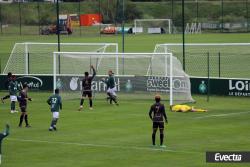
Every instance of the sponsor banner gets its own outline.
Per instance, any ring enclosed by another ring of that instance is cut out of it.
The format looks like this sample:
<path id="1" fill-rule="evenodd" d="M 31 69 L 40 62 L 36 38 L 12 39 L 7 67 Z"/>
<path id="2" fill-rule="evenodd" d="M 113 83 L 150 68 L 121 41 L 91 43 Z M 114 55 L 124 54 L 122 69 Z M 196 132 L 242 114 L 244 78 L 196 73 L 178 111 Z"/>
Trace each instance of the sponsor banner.
<path id="1" fill-rule="evenodd" d="M 149 76 L 151 77 L 143 76 L 137 76 L 135 77 L 115 77 L 116 87 L 117 91 L 126 92 L 142 91 L 143 92 L 169 92 L 170 88 L 170 79 L 167 77 L 163 77 Z M 83 77 L 79 77 L 75 76 L 74 77 L 68 76 L 61 76 L 57 77 L 57 82 L 56 84 L 59 89 L 74 91 L 79 91 L 83 88 L 81 86 Z M 183 92 L 189 90 L 190 83 L 188 82 L 187 84 L 186 78 L 176 77 L 174 78 L 173 79 L 173 87 L 175 91 L 179 92 Z M 107 89 L 106 84 L 103 82 L 101 77 L 95 77 L 92 83 L 92 90 L 96 92 L 105 92 Z"/>
<path id="2" fill-rule="evenodd" d="M 115 77 L 116 85 L 118 91 L 127 92 L 141 91 L 156 92 L 169 92 L 170 82 L 169 77 L 148 77 L 144 76 L 128 77 Z M 212 95 L 237 96 L 241 96 L 250 97 L 250 79 L 229 79 L 211 78 L 209 82 L 210 86 L 209 93 Z M 37 75 L 33 76 L 29 75 L 27 76 L 17 76 L 17 80 L 20 85 L 27 83 L 31 90 L 36 90 L 53 91 L 53 76 Z M 62 88 L 68 90 L 77 91 L 81 90 L 81 83 L 82 77 L 61 76 L 57 78 L 57 87 Z M 191 90 L 192 94 L 207 94 L 208 90 L 208 82 L 207 78 L 191 78 Z M 183 78 L 179 77 L 175 77 L 173 80 L 173 87 L 175 91 L 182 92 L 186 92 L 189 88 L 190 84 Z M 100 77 L 96 77 L 92 84 L 92 89 L 97 92 L 105 92 L 107 88 L 105 84 L 101 81 L 103 79 Z M 0 75 L 0 90 L 6 90 L 7 88 L 5 82 L 8 78 L 4 75 Z"/>
<path id="3" fill-rule="evenodd" d="M 227 79 L 211 78 L 209 81 L 210 86 L 209 91 L 210 94 L 212 95 L 216 95 L 235 96 L 239 96 L 250 97 L 250 80 L 248 79 Z M 191 78 L 191 92 L 194 94 L 207 94 L 208 90 L 208 82 L 207 78 Z"/>
<path id="4" fill-rule="evenodd" d="M 219 152 L 206 152 L 206 162 L 213 163 L 243 163 L 250 162 L 250 152 L 246 152 L 232 151 L 223 152 L 217 151 Z"/>
<path id="5" fill-rule="evenodd" d="M 29 75 L 25 76 L 18 76 L 17 74 L 16 78 L 16 82 L 17 80 L 19 86 L 22 87 L 23 84 L 27 84 L 30 89 L 33 90 L 37 90 L 52 91 L 53 89 L 53 77 L 51 76 L 43 76 L 45 75 L 38 76 L 40 75 L 33 76 Z M 0 90 L 7 90 L 8 88 L 6 84 L 7 78 L 7 76 L 0 75 Z"/>

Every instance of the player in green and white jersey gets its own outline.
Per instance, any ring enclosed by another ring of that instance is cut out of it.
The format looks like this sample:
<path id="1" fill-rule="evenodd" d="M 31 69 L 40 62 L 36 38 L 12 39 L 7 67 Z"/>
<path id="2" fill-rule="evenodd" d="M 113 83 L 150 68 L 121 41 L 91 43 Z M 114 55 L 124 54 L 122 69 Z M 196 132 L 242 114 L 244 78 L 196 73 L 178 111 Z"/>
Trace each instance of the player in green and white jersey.
<path id="1" fill-rule="evenodd" d="M 60 95 L 59 94 L 59 89 L 55 89 L 55 94 L 54 94 L 48 98 L 47 102 L 50 106 L 50 107 L 52 114 L 52 119 L 51 124 L 49 130 L 50 131 L 57 130 L 56 125 L 59 118 L 59 113 L 61 109 L 62 111 L 62 100 Z"/>
<path id="2" fill-rule="evenodd" d="M 107 87 L 107 96 L 108 94 L 107 100 L 110 100 L 110 103 L 111 105 L 113 100 L 117 106 L 118 105 L 119 105 L 117 100 L 117 96 L 116 91 L 117 91 L 114 77 L 114 74 L 111 69 L 110 71 L 109 69 L 108 73 L 108 77 L 107 79 L 103 78 L 102 81 L 106 83 Z"/>
<path id="3" fill-rule="evenodd" d="M 19 111 L 16 111 L 16 109 L 15 105 L 17 101 L 18 85 L 17 81 L 16 80 L 16 76 L 14 75 L 12 75 L 11 80 L 9 83 L 8 90 L 9 88 L 9 92 L 11 103 L 11 113 L 14 113 Z"/>

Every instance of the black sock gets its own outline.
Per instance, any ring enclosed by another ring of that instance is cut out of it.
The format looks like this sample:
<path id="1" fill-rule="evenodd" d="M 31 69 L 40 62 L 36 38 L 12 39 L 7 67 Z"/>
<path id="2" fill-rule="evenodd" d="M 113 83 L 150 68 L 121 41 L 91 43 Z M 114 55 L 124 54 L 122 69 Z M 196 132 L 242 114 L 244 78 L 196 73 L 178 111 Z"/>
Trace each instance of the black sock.
<path id="1" fill-rule="evenodd" d="M 57 123 L 58 119 L 56 119 L 58 118 L 54 119 L 54 122 L 53 127 L 55 127 Z"/>
<path id="2" fill-rule="evenodd" d="M 111 96 L 112 100 L 117 104 L 117 101 L 116 96 Z"/>
<path id="3" fill-rule="evenodd" d="M 3 97 L 3 100 L 10 98 L 10 95 L 5 95 L 7 96 Z"/>
<path id="4" fill-rule="evenodd" d="M 11 104 L 11 110 L 14 111 L 15 111 L 15 101 L 12 101 Z"/>
<path id="5" fill-rule="evenodd" d="M 57 123 L 57 120 L 59 119 L 53 118 L 51 122 L 51 127 L 55 127 Z"/>
<path id="6" fill-rule="evenodd" d="M 153 133 L 152 136 L 152 144 L 155 145 L 155 133 Z"/>
<path id="7" fill-rule="evenodd" d="M 23 121 L 24 115 L 21 115 L 20 118 L 19 126 L 21 126 Z"/>
<path id="8" fill-rule="evenodd" d="M 28 123 L 28 115 L 25 115 L 24 117 L 26 125 L 26 126 L 30 125 Z"/>
<path id="9" fill-rule="evenodd" d="M 163 145 L 164 135 L 165 134 L 160 134 L 160 145 Z"/>
<path id="10" fill-rule="evenodd" d="M 50 126 L 53 127 L 54 125 L 54 119 L 52 119 L 51 124 Z"/>
<path id="11" fill-rule="evenodd" d="M 93 106 L 93 102 L 92 99 L 89 99 L 89 104 L 91 108 Z"/>
<path id="12" fill-rule="evenodd" d="M 111 105 L 112 103 L 112 97 L 110 93 L 107 93 L 108 97 L 107 98 L 109 101 Z"/>
<path id="13" fill-rule="evenodd" d="M 80 104 L 82 106 L 84 102 L 84 99 L 81 99 Z"/>

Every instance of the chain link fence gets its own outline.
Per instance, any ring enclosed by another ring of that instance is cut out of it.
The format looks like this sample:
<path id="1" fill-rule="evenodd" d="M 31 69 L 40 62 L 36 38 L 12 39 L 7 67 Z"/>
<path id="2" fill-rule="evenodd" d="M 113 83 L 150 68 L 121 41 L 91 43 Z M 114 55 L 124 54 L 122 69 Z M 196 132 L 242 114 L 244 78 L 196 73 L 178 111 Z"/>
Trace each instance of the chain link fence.
<path id="1" fill-rule="evenodd" d="M 249 0 L 185 0 L 185 24 L 190 26 L 194 23 L 199 23 L 203 32 L 249 32 L 250 22 L 250 4 Z M 0 3 L 0 34 L 14 34 L 23 35 L 30 34 L 35 35 L 40 34 L 43 27 L 56 24 L 56 3 L 40 2 L 29 2 L 25 3 L 12 3 L 8 4 Z M 182 12 L 181 10 L 182 4 L 180 0 L 169 0 L 158 2 L 138 2 L 127 0 L 125 0 L 125 25 L 129 27 L 133 27 L 134 19 L 172 19 L 172 33 L 180 33 L 182 24 Z M 104 24 L 109 24 L 120 25 L 122 18 L 122 0 L 113 1 L 107 0 L 84 0 L 86 1 L 72 2 L 63 2 L 59 3 L 60 14 L 75 14 L 79 17 L 80 14 L 101 13 Z M 74 31 L 72 35 L 96 35 L 100 34 L 101 26 L 84 26 L 74 25 Z"/>

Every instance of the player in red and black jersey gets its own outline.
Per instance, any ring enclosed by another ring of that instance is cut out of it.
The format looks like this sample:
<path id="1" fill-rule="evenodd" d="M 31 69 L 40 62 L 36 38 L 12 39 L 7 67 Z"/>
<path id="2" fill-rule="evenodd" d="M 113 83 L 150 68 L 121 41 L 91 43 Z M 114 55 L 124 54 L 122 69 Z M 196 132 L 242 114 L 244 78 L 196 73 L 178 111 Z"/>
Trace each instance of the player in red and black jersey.
<path id="1" fill-rule="evenodd" d="M 160 131 L 160 146 L 162 147 L 166 147 L 163 145 L 164 135 L 164 119 L 167 124 L 168 122 L 167 117 L 165 111 L 165 107 L 164 105 L 160 103 L 161 99 L 162 98 L 158 95 L 156 95 L 155 98 L 155 104 L 152 105 L 149 112 L 149 116 L 153 123 L 153 128 L 152 139 L 152 143 L 154 147 L 155 145 L 155 138 L 158 127 Z"/>
<path id="2" fill-rule="evenodd" d="M 33 100 L 29 97 L 28 96 L 27 94 L 28 90 L 28 86 L 29 85 L 25 84 L 24 83 L 23 88 L 20 92 L 19 96 L 18 97 L 19 104 L 21 111 L 19 126 L 20 127 L 22 127 L 22 123 L 24 119 L 25 120 L 26 126 L 27 128 L 31 126 L 29 125 L 28 121 L 27 106 L 27 100 L 31 101 Z"/>
<path id="3" fill-rule="evenodd" d="M 93 66 L 92 64 L 91 67 L 92 71 L 93 69 L 93 75 L 91 76 L 90 77 L 88 72 L 85 72 L 85 76 L 82 81 L 82 96 L 80 102 L 80 106 L 79 110 L 80 112 L 83 108 L 84 98 L 85 100 L 86 96 L 88 96 L 90 109 L 92 110 L 93 109 L 92 106 L 93 108 L 92 93 L 92 88 L 91 90 L 92 85 L 92 81 L 94 78 L 96 74 L 96 71 L 94 67 Z"/>

